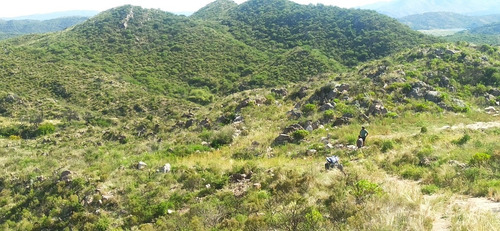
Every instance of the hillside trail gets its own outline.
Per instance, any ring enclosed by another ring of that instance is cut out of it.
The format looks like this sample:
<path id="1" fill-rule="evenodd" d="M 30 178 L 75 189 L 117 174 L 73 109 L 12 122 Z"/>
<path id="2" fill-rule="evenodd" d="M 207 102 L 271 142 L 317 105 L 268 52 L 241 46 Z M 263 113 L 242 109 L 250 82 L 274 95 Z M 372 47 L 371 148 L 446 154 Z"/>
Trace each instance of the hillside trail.
<path id="1" fill-rule="evenodd" d="M 420 207 L 420 210 L 425 213 L 430 215 L 433 219 L 432 231 L 452 230 L 452 222 L 451 220 L 457 212 L 474 214 L 483 214 L 490 213 L 496 218 L 500 219 L 500 203 L 483 197 L 473 197 L 450 195 L 437 193 L 435 194 L 423 196 L 423 202 Z M 468 124 L 461 123 L 453 126 L 445 126 L 433 129 L 436 131 L 450 130 L 467 129 L 476 130 L 496 128 L 500 128 L 500 122 L 496 121 L 492 122 L 479 122 Z M 399 183 L 410 185 L 413 187 L 420 187 L 417 181 L 412 181 L 404 180 L 394 176 L 390 176 L 388 179 Z M 391 138 L 391 139 L 403 136 L 405 134 L 395 133 L 384 135 L 376 135 L 371 137 L 378 138 Z"/>

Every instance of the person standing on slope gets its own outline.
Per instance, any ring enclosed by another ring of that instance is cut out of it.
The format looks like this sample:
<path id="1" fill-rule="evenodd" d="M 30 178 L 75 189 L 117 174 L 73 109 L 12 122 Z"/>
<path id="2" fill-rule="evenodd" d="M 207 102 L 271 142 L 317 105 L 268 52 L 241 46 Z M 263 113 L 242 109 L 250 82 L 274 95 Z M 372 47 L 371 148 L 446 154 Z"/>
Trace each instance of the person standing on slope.
<path id="1" fill-rule="evenodd" d="M 367 145 L 366 144 L 366 137 L 367 137 L 369 133 L 368 132 L 365 128 L 364 125 L 360 131 L 359 135 L 360 139 L 361 137 L 363 141 L 363 146 Z"/>

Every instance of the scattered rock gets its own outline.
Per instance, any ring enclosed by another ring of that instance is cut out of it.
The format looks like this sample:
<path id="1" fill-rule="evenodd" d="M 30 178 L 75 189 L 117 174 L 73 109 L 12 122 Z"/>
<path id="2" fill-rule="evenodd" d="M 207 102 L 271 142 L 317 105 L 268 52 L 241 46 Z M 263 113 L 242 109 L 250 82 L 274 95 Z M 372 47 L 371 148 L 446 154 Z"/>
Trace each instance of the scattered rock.
<path id="1" fill-rule="evenodd" d="M 287 143 L 291 143 L 293 141 L 291 137 L 290 136 L 290 135 L 285 134 L 281 134 L 273 141 L 273 145 L 283 145 Z"/>
<path id="2" fill-rule="evenodd" d="M 168 163 L 167 163 L 159 169 L 159 172 L 163 173 L 167 173 L 171 171 L 171 165 Z"/>
<path id="3" fill-rule="evenodd" d="M 210 184 L 206 184 L 205 187 L 206 189 L 210 189 L 211 187 L 211 185 Z"/>
<path id="4" fill-rule="evenodd" d="M 243 120 L 245 119 L 241 116 L 238 116 L 234 119 L 233 123 L 237 123 L 245 121 Z"/>
<path id="5" fill-rule="evenodd" d="M 256 141 L 253 141 L 252 144 L 252 146 L 256 147 L 260 145 L 260 143 Z"/>
<path id="6" fill-rule="evenodd" d="M 136 168 L 139 170 L 144 169 L 147 165 L 147 164 L 141 161 L 136 165 Z"/>
<path id="7" fill-rule="evenodd" d="M 346 125 L 350 124 L 351 118 L 344 116 L 339 118 L 338 118 L 334 121 L 333 126 L 339 126 Z"/>
<path id="8" fill-rule="evenodd" d="M 185 113 L 181 116 L 184 118 L 193 118 L 195 115 L 191 112 L 190 111 L 187 113 Z"/>
<path id="9" fill-rule="evenodd" d="M 282 97 L 286 97 L 288 94 L 288 93 L 286 89 L 282 88 L 283 89 L 272 89 L 271 92 L 278 96 Z"/>
<path id="10" fill-rule="evenodd" d="M 439 85 L 440 87 L 449 88 L 450 86 L 450 79 L 444 76 L 443 75 L 440 79 Z"/>
<path id="11" fill-rule="evenodd" d="M 309 132 L 312 132 L 314 130 L 312 125 L 311 124 L 307 126 L 306 126 L 305 130 Z"/>
<path id="12" fill-rule="evenodd" d="M 288 134 L 294 132 L 298 130 L 304 130 L 304 128 L 299 124 L 293 124 L 289 126 L 284 129 L 282 133 L 284 134 Z"/>
<path id="13" fill-rule="evenodd" d="M 249 106 L 251 101 L 250 102 L 250 98 L 247 98 L 245 99 L 239 103 L 239 104 L 236 109 L 238 111 L 239 111 L 243 108 Z"/>
<path id="14" fill-rule="evenodd" d="M 254 183 L 253 186 L 255 189 L 261 189 L 261 183 Z"/>
<path id="15" fill-rule="evenodd" d="M 488 107 L 484 109 L 486 113 L 490 114 L 494 114 L 498 113 L 498 112 L 495 107 L 491 106 L 489 107 Z"/>
<path id="16" fill-rule="evenodd" d="M 231 181 L 234 182 L 239 182 L 250 179 L 251 178 L 251 174 L 240 174 L 236 173 L 231 176 Z"/>
<path id="17" fill-rule="evenodd" d="M 500 89 L 492 88 L 494 89 L 489 90 L 488 93 L 492 95 L 497 97 L 500 96 Z"/>
<path id="18" fill-rule="evenodd" d="M 379 115 L 385 115 L 389 112 L 388 111 L 380 102 L 377 102 L 373 104 L 369 107 L 368 114 L 376 116 Z"/>
<path id="19" fill-rule="evenodd" d="M 62 181 L 69 182 L 72 180 L 72 173 L 73 175 L 72 171 L 68 170 L 66 170 L 62 172 L 59 179 Z"/>
<path id="20" fill-rule="evenodd" d="M 343 83 L 345 84 L 337 85 L 335 88 L 336 90 L 340 92 L 348 91 L 350 90 L 350 86 L 351 85 L 347 84 Z"/>
<path id="21" fill-rule="evenodd" d="M 308 100 L 308 102 L 312 103 L 313 102 L 318 102 L 321 104 L 325 104 L 334 100 L 338 95 L 337 91 L 338 92 L 342 92 L 342 90 L 335 89 L 331 86 L 333 85 L 327 85 L 322 87 L 313 94 Z"/>
<path id="22" fill-rule="evenodd" d="M 205 118 L 205 119 L 199 122 L 198 126 L 201 128 L 210 129 L 211 125 L 211 121 L 207 118 Z"/>
<path id="23" fill-rule="evenodd" d="M 335 107 L 336 106 L 335 103 L 327 103 L 323 105 L 318 109 L 321 111 L 333 110 Z"/>
<path id="24" fill-rule="evenodd" d="M 448 163 L 453 166 L 456 166 L 462 168 L 466 168 L 467 166 L 467 164 L 460 162 L 456 160 L 450 160 Z"/>
<path id="25" fill-rule="evenodd" d="M 436 91 L 430 91 L 428 92 L 427 92 L 425 96 L 425 100 L 431 101 L 432 102 L 437 103 L 442 101 L 442 96 L 440 92 Z"/>
<path id="26" fill-rule="evenodd" d="M 301 99 L 307 96 L 307 92 L 308 88 L 306 87 L 301 87 L 298 92 L 295 92 L 292 96 L 292 98 L 297 98 Z"/>
<path id="27" fill-rule="evenodd" d="M 310 149 L 306 151 L 306 155 L 309 156 L 315 155 L 317 152 L 317 150 L 315 149 Z"/>
<path id="28" fill-rule="evenodd" d="M 301 118 L 303 114 L 300 110 L 294 109 L 288 112 L 287 113 L 288 117 L 292 119 L 297 119 Z"/>

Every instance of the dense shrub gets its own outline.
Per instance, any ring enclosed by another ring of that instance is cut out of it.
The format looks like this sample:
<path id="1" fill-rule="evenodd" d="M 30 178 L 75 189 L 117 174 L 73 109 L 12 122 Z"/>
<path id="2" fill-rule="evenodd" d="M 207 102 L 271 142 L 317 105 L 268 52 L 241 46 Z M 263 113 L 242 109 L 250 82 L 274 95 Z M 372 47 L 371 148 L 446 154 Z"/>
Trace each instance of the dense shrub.
<path id="1" fill-rule="evenodd" d="M 54 133 L 55 129 L 55 125 L 54 125 L 50 123 L 45 123 L 40 125 L 39 125 L 37 129 L 36 133 L 38 136 L 51 134 Z"/>
<path id="2" fill-rule="evenodd" d="M 306 114 L 310 114 L 314 113 L 317 109 L 317 106 L 314 104 L 306 104 L 302 107 L 302 111 Z"/>
<path id="3" fill-rule="evenodd" d="M 295 141 L 300 141 L 304 139 L 309 133 L 308 131 L 304 130 L 298 130 L 292 133 L 292 137 L 293 137 Z"/>
<path id="4" fill-rule="evenodd" d="M 485 164 L 490 160 L 491 157 L 492 156 L 486 153 L 477 153 L 473 155 L 469 162 L 472 166 L 473 165 L 481 166 Z"/>
<path id="5" fill-rule="evenodd" d="M 225 127 L 219 131 L 213 134 L 213 136 L 211 142 L 211 147 L 218 148 L 225 145 L 229 144 L 233 142 L 233 137 L 235 132 L 234 128 L 233 128 L 229 126 Z"/>
<path id="6" fill-rule="evenodd" d="M 429 185 L 422 186 L 421 191 L 423 194 L 427 194 L 428 195 L 433 194 L 439 190 L 439 187 L 433 184 Z"/>
<path id="7" fill-rule="evenodd" d="M 381 152 L 382 150 L 382 152 L 386 152 L 394 148 L 394 142 L 391 140 L 386 140 L 382 142 Z"/>
<path id="8" fill-rule="evenodd" d="M 465 133 L 462 137 L 456 140 L 453 140 L 452 143 L 456 145 L 463 145 L 467 143 L 471 138 L 470 135 L 466 134 Z"/>

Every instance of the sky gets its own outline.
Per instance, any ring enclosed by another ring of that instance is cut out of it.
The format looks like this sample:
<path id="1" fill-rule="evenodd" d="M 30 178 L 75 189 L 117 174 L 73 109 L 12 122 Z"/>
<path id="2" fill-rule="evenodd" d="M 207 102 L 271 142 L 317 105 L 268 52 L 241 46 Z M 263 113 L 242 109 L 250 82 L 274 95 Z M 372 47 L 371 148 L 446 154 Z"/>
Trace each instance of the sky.
<path id="1" fill-rule="evenodd" d="M 0 9 L 0 18 L 7 18 L 32 15 L 37 14 L 42 14 L 75 10 L 89 10 L 102 11 L 122 5 L 129 4 L 143 7 L 144 8 L 152 8 L 170 12 L 194 12 L 213 1 L 215 0 L 3 0 Z M 320 3 L 326 5 L 333 5 L 346 8 L 355 7 L 382 1 L 390 1 L 388 0 L 291 0 L 301 4 Z M 246 0 L 234 0 L 235 2 L 240 4 Z"/>

